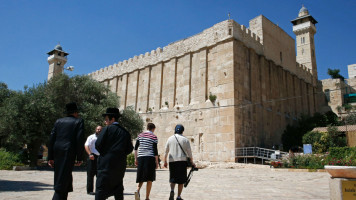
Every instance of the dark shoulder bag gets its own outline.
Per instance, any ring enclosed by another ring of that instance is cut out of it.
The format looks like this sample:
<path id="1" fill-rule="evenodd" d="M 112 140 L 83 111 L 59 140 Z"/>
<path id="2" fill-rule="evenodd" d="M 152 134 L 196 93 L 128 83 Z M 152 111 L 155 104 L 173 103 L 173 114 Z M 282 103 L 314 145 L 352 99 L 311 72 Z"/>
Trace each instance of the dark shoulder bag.
<path id="1" fill-rule="evenodd" d="M 190 157 L 187 156 L 189 155 L 187 155 L 182 147 L 179 142 L 176 136 L 174 135 L 181 149 L 187 158 L 186 163 L 187 161 L 187 167 L 192 167 L 192 165 Z"/>

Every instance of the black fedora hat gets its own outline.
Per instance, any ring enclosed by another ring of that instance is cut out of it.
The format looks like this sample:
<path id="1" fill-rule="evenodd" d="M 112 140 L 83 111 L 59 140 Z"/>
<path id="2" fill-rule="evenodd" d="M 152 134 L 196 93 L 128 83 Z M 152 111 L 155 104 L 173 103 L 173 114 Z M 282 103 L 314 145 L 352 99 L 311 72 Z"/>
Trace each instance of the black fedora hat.
<path id="1" fill-rule="evenodd" d="M 120 113 L 118 108 L 107 108 L 106 111 L 106 113 L 102 114 L 103 117 L 108 116 L 112 116 L 116 118 L 120 117 Z"/>
<path id="2" fill-rule="evenodd" d="M 66 105 L 66 109 L 65 113 L 67 114 L 76 113 L 74 112 L 79 112 L 78 106 L 77 106 L 76 102 L 72 102 L 67 104 Z"/>

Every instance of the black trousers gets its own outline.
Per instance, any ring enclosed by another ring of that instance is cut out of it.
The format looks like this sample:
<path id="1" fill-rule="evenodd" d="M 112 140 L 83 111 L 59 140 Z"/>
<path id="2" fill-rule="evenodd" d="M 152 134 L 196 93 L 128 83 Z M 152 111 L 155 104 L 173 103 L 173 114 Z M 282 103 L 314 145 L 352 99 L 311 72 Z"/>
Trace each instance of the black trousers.
<path id="1" fill-rule="evenodd" d="M 115 200 L 124 200 L 124 196 L 123 192 L 124 190 L 123 181 L 121 181 L 120 185 L 119 183 L 119 188 L 115 191 L 113 195 Z M 111 196 L 109 195 L 107 195 L 103 190 L 102 192 L 99 188 L 99 190 L 97 190 L 95 196 L 95 200 L 105 200 L 109 197 Z"/>
<path id="2" fill-rule="evenodd" d="M 87 164 L 87 193 L 93 192 L 94 178 L 97 174 L 97 160 L 98 156 L 96 155 L 94 155 L 94 160 L 90 160 L 88 157 Z"/>
<path id="3" fill-rule="evenodd" d="M 67 200 L 68 194 L 68 192 L 61 192 L 55 191 L 54 195 L 53 196 L 52 200 Z"/>

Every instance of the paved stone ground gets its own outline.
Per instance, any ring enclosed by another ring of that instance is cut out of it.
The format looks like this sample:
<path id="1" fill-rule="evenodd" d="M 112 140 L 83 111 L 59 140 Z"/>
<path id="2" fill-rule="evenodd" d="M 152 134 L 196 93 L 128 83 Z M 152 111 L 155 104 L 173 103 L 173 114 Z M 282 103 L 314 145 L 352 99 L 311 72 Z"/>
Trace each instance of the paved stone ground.
<path id="1" fill-rule="evenodd" d="M 285 200 L 308 199 L 329 199 L 329 175 L 324 172 L 298 172 L 274 171 L 268 168 L 245 167 L 236 169 L 201 169 L 195 173 L 188 187 L 184 188 L 182 196 L 185 200 L 200 199 L 262 199 Z M 53 192 L 53 172 L 44 170 L 43 171 L 34 170 L 30 171 L 0 171 L 0 200 L 47 200 L 52 198 Z M 157 179 L 153 184 L 150 199 L 168 199 L 170 189 L 168 181 L 169 173 L 167 169 L 157 170 Z M 69 199 L 73 200 L 94 199 L 94 197 L 86 194 L 86 172 L 82 171 L 73 172 L 74 180 L 74 192 L 69 193 Z M 135 180 L 136 178 L 136 169 L 128 169 L 124 178 L 125 194 L 125 199 L 129 200 L 134 199 L 134 192 L 136 188 Z M 142 187 L 141 196 L 145 196 L 145 187 Z M 110 200 L 115 199 L 111 196 Z"/>

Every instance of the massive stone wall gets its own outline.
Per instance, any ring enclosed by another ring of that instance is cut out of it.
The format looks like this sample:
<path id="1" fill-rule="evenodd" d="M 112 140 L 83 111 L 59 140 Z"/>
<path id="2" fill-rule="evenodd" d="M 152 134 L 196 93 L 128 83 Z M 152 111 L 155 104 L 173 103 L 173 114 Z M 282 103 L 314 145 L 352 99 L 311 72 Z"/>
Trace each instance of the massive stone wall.
<path id="1" fill-rule="evenodd" d="M 313 115 L 316 111 L 318 105 L 316 92 L 317 88 L 313 87 L 311 83 L 306 81 L 264 57 L 257 54 L 254 50 L 247 47 L 241 42 L 236 40 L 234 44 L 234 55 L 235 81 L 234 79 L 236 112 L 235 131 L 235 140 L 236 146 L 259 146 L 270 147 L 281 144 L 281 136 L 287 124 L 291 124 L 295 123 L 301 114 L 308 114 Z"/>
<path id="2" fill-rule="evenodd" d="M 261 15 L 249 21 L 250 29 L 258 35 L 261 39 L 264 49 L 268 49 L 268 51 L 263 51 L 266 58 L 271 60 L 278 65 L 292 72 L 292 73 L 296 73 L 296 59 L 295 44 L 295 40 L 282 29 L 278 26 L 262 15 Z"/>
<path id="3" fill-rule="evenodd" d="M 342 110 L 338 109 L 339 105 L 341 109 L 345 102 L 344 97 L 344 95 L 348 93 L 351 89 L 345 82 L 340 79 L 326 79 L 322 80 L 322 86 L 324 87 L 321 89 L 325 92 L 326 98 L 328 101 L 327 103 L 328 105 L 334 113 L 338 114 L 346 111 Z M 348 81 L 348 85 L 352 82 Z"/>
<path id="4" fill-rule="evenodd" d="M 277 65 L 263 54 L 265 50 L 258 37 L 248 29 L 230 20 L 215 25 L 199 34 L 171 44 L 163 48 L 130 59 L 99 70 L 91 74 L 93 78 L 110 86 L 111 90 L 117 93 L 120 98 L 120 109 L 131 106 L 141 115 L 145 122 L 153 122 L 157 125 L 156 133 L 159 139 L 159 153 L 163 154 L 165 141 L 173 134 L 174 127 L 178 123 L 182 123 L 186 129 L 184 135 L 190 139 L 194 153 L 195 159 L 214 161 L 235 161 L 235 147 L 256 146 L 266 147 L 280 143 L 280 137 L 286 125 L 294 122 L 300 113 L 313 113 L 314 101 L 306 94 L 313 88 L 310 84 L 311 74 L 302 66 L 296 65 L 297 70 L 293 73 L 287 69 Z M 210 102 L 208 95 L 217 95 L 217 102 Z"/>

